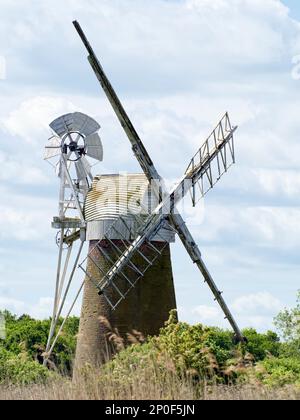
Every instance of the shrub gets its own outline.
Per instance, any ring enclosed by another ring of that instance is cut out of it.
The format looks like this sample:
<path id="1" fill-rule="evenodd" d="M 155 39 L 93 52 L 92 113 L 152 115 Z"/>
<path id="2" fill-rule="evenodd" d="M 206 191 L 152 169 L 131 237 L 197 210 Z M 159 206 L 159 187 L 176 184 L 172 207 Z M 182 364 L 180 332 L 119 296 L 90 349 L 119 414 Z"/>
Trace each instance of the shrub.
<path id="1" fill-rule="evenodd" d="M 255 370 L 257 378 L 265 385 L 276 387 L 281 387 L 287 385 L 296 385 L 300 386 L 300 360 L 293 358 L 269 358 L 259 363 Z"/>
<path id="2" fill-rule="evenodd" d="M 280 340 L 276 333 L 269 331 L 267 333 L 263 334 L 258 333 L 255 329 L 247 329 L 243 330 L 243 334 L 248 340 L 247 344 L 244 346 L 246 351 L 254 356 L 255 361 L 259 361 L 263 360 L 270 355 L 278 357 L 280 353 L 280 349 L 281 345 Z"/>
<path id="3" fill-rule="evenodd" d="M 36 362 L 29 360 L 26 356 L 22 355 L 15 355 L 5 350 L 0 348 L 0 384 L 6 383 L 24 385 L 32 383 L 44 383 L 54 375 L 52 374 L 45 368 Z"/>
<path id="4" fill-rule="evenodd" d="M 27 315 L 18 318 L 6 311 L 4 314 L 6 321 L 6 339 L 0 342 L 0 348 L 5 349 L 14 356 L 22 355 L 26 356 L 28 360 L 42 362 L 42 355 L 45 351 L 51 320 L 37 320 L 33 319 Z M 71 369 L 76 347 L 76 336 L 80 320 L 76 317 L 71 317 L 67 321 L 63 332 L 59 338 L 52 356 L 52 360 L 57 368 L 64 373 L 69 373 Z M 63 322 L 61 318 L 60 323 Z"/>
<path id="5" fill-rule="evenodd" d="M 176 314 L 173 310 L 165 327 L 161 329 L 159 337 L 149 337 L 146 343 L 142 344 L 135 344 L 123 350 L 116 355 L 113 360 L 106 365 L 103 369 L 119 381 L 134 381 L 135 377 L 151 367 L 155 367 L 161 378 L 171 372 L 181 377 L 187 376 L 195 378 L 212 379 L 220 382 L 224 380 L 223 366 L 228 359 L 234 357 L 233 333 L 214 328 L 205 327 L 200 324 L 192 326 L 185 323 L 177 322 Z"/>
<path id="6" fill-rule="evenodd" d="M 217 383 L 222 383 L 242 381 L 247 381 L 255 363 L 271 356 L 276 357 L 280 354 L 280 345 L 278 336 L 274 333 L 259 334 L 253 329 L 248 329 L 243 332 L 248 341 L 246 344 L 234 345 L 233 333 L 229 331 L 224 331 L 218 328 L 206 327 L 200 324 L 196 325 L 191 325 L 177 321 L 176 311 L 172 311 L 169 319 L 164 328 L 162 328 L 158 337 L 149 338 L 145 344 L 136 344 L 118 353 L 106 367 L 111 374 L 120 381 L 126 381 L 131 380 L 143 370 L 154 364 L 159 372 L 175 371 L 178 376 L 191 376 L 195 379 L 203 379 Z"/>
<path id="7" fill-rule="evenodd" d="M 297 296 L 296 307 L 291 309 L 286 309 L 280 312 L 274 320 L 275 325 L 284 339 L 289 342 L 296 341 L 300 342 L 300 289 Z"/>

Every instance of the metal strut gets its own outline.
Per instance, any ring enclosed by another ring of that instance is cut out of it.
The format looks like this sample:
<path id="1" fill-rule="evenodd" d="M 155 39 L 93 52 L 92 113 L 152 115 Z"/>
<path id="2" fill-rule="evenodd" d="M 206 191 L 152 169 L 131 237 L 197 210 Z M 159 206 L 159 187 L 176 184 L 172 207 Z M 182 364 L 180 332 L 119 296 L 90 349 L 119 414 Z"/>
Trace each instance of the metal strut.
<path id="1" fill-rule="evenodd" d="M 61 332 L 67 320 L 70 315 L 82 289 L 83 285 L 80 287 L 79 292 L 76 296 L 74 301 L 59 330 L 56 335 L 55 332 L 65 305 L 68 294 L 75 274 L 82 251 L 85 242 L 80 242 L 80 245 L 70 273 L 66 287 L 63 296 L 61 297 L 68 267 L 70 259 L 70 255 L 69 251 L 65 261 L 63 273 L 61 276 L 61 272 L 62 250 L 60 253 L 57 276 L 55 299 L 53 310 L 52 320 L 45 352 L 44 356 L 44 360 L 43 364 L 46 366 Z M 63 246 L 63 242 L 61 239 L 60 245 Z M 52 340 L 55 335 L 54 341 Z M 63 237 L 63 231 L 62 233 L 62 239 Z"/>

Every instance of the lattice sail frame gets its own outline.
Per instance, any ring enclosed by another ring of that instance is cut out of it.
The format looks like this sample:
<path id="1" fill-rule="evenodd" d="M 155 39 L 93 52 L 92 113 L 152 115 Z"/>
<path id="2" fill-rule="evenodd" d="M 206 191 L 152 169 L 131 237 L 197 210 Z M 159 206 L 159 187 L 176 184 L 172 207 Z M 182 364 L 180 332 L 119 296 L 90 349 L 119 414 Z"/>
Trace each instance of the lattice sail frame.
<path id="1" fill-rule="evenodd" d="M 191 160 L 185 174 L 191 179 L 192 183 L 190 191 L 193 207 L 208 193 L 235 162 L 235 154 L 233 134 L 237 127 L 232 127 L 228 113 L 226 113 L 216 127 Z M 215 159 L 211 160 L 207 166 L 204 174 L 197 181 L 193 175 L 193 174 L 197 172 L 197 168 L 203 167 L 206 161 L 214 155 Z"/>
<path id="2" fill-rule="evenodd" d="M 176 233 L 176 229 L 169 222 L 169 214 L 176 212 L 176 205 L 197 184 L 203 185 L 205 178 L 209 179 L 209 185 L 208 192 L 235 161 L 234 156 L 233 135 L 237 127 L 232 127 L 227 112 L 193 158 L 183 178 L 172 190 L 169 195 L 165 196 L 153 212 L 147 218 L 134 215 L 130 217 L 135 217 L 140 228 L 136 233 L 135 240 L 129 242 L 127 238 L 131 236 L 130 228 L 121 216 L 120 220 L 128 231 L 128 235 L 124 234 L 124 226 L 122 230 L 117 228 L 118 221 L 114 223 L 103 238 L 97 243 L 95 248 L 91 250 L 87 258 L 80 267 L 99 290 L 99 294 L 104 295 L 112 310 L 116 309 L 129 292 L 155 262 L 163 251 L 167 244 L 160 249 L 153 249 L 151 242 L 159 233 L 162 229 L 166 227 Z M 99 265 L 93 256 L 96 247 L 110 267 L 106 273 Z M 101 278 L 100 283 L 84 266 L 88 259 L 91 262 Z M 111 258 L 104 250 L 101 244 L 106 240 L 115 252 L 115 258 Z M 114 241 L 110 239 L 110 234 L 113 230 L 116 235 L 112 236 L 120 238 L 120 246 Z M 150 248 L 154 256 L 149 258 L 143 250 Z M 117 297 L 113 300 L 110 296 L 112 287 L 117 293 Z M 133 262 L 137 258 L 146 264 L 141 267 Z M 213 172 L 212 167 L 216 162 L 217 173 Z M 227 158 L 227 147 L 230 152 L 230 162 Z M 124 288 L 117 284 L 122 278 Z"/>
<path id="3" fill-rule="evenodd" d="M 112 310 L 115 310 L 137 283 L 156 262 L 168 245 L 163 234 L 161 232 L 166 229 L 176 234 L 175 229 L 165 220 L 160 220 L 155 233 L 147 238 L 146 236 L 138 247 L 134 247 L 134 254 L 133 258 L 128 258 L 122 268 L 114 272 L 113 276 L 109 275 L 114 269 L 116 264 L 128 250 L 132 248 L 133 239 L 139 232 L 132 229 L 132 224 L 128 223 L 128 216 L 122 216 L 113 223 L 104 235 L 89 252 L 87 257 L 79 266 L 88 278 L 105 298 Z M 143 226 L 146 221 L 145 217 L 131 214 L 130 218 L 134 220 L 136 226 Z M 96 260 L 95 253 L 100 254 L 106 265 L 110 267 L 109 271 L 104 270 L 100 263 Z M 106 251 L 106 243 L 112 252 L 110 253 Z M 138 263 L 134 261 L 134 257 L 138 257 L 139 261 Z M 155 236 L 156 241 L 152 243 L 151 239 Z M 96 271 L 98 275 L 96 279 L 93 274 Z M 118 241 L 110 237 L 119 237 Z M 132 241 L 127 239 L 132 237 Z M 101 280 L 97 281 L 100 276 Z"/>

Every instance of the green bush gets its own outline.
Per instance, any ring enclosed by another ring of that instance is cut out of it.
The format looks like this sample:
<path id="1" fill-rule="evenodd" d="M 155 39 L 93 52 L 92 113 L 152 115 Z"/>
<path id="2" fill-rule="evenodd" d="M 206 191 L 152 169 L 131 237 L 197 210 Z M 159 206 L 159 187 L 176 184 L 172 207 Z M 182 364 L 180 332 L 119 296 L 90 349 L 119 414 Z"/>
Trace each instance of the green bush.
<path id="1" fill-rule="evenodd" d="M 110 375 L 119 383 L 132 383 L 143 371 L 144 377 L 158 373 L 158 377 L 163 378 L 171 371 L 180 378 L 187 376 L 195 380 L 203 379 L 219 383 L 242 381 L 249 381 L 254 377 L 262 383 L 272 386 L 300 383 L 299 373 L 300 365 L 299 339 L 296 334 L 290 335 L 290 340 L 281 344 L 275 332 L 268 332 L 262 335 L 253 329 L 243 330 L 248 343 L 235 345 L 232 332 L 212 327 L 206 327 L 200 324 L 192 325 L 177 321 L 176 311 L 172 311 L 168 321 L 158 337 L 149 337 L 145 343 L 138 343 L 142 335 L 137 335 L 136 343 L 122 350 L 102 369 L 102 373 Z M 7 340 L 0 340 L 0 383 L 7 381 L 14 383 L 21 383 L 42 382 L 51 377 L 49 371 L 41 366 L 43 352 L 45 351 L 51 320 L 37 321 L 26 315 L 19 318 L 5 311 Z M 68 320 L 62 333 L 58 340 L 51 360 L 59 371 L 70 374 L 75 351 L 79 319 L 74 317 Z M 283 324 L 286 318 L 282 315 L 280 319 Z M 289 317 L 288 321 L 289 333 L 291 324 Z M 122 338 L 116 337 L 121 342 Z"/>
<path id="2" fill-rule="evenodd" d="M 117 354 L 111 362 L 104 368 L 121 381 L 131 380 L 143 370 L 148 369 L 149 365 L 155 366 L 160 372 L 171 370 L 175 371 L 178 375 L 187 374 L 195 378 L 209 380 L 219 383 L 235 382 L 239 380 L 249 380 L 248 373 L 252 372 L 255 363 L 273 357 L 278 357 L 280 352 L 281 344 L 277 335 L 271 331 L 261 335 L 253 329 L 243 331 L 248 343 L 235 345 L 233 332 L 225 331 L 218 328 L 206 327 L 200 324 L 196 325 L 191 325 L 177 321 L 176 312 L 172 311 L 168 321 L 158 337 L 149 338 L 145 344 L 135 344 Z"/>
<path id="3" fill-rule="evenodd" d="M 299 290 L 297 297 L 296 305 L 295 308 L 289 309 L 285 309 L 279 313 L 277 317 L 274 320 L 275 325 L 280 333 L 280 335 L 284 338 L 286 342 L 300 342 L 300 292 Z"/>
<path id="4" fill-rule="evenodd" d="M 28 360 L 42 362 L 42 356 L 45 351 L 51 320 L 37 320 L 33 319 L 27 315 L 18 318 L 6 311 L 4 314 L 6 322 L 6 339 L 0 341 L 0 349 L 3 349 L 16 356 L 21 355 L 25 356 Z M 67 321 L 63 332 L 59 338 L 52 356 L 52 359 L 57 369 L 68 374 L 71 370 L 76 346 L 76 337 L 79 325 L 79 319 L 76 317 L 71 317 Z M 60 323 L 63 322 L 61 318 Z"/>
<path id="5" fill-rule="evenodd" d="M 38 363 L 28 359 L 25 355 L 16 355 L 5 350 L 0 348 L 0 384 L 6 383 L 13 384 L 24 385 L 32 383 L 44 383 L 54 375 L 52 373 Z"/>
<path id="6" fill-rule="evenodd" d="M 135 344 L 123 350 L 117 354 L 111 362 L 106 365 L 104 369 L 115 377 L 118 381 L 125 381 L 132 380 L 143 370 L 149 369 L 149 367 L 156 369 L 160 372 L 160 377 L 166 372 L 171 371 L 180 376 L 185 375 L 191 376 L 196 379 L 204 378 L 208 380 L 211 379 L 218 382 L 224 381 L 225 376 L 223 371 L 226 361 L 234 357 L 234 353 L 236 349 L 233 343 L 233 334 L 227 331 L 223 331 L 217 328 L 213 328 L 205 327 L 200 324 L 192 326 L 185 323 L 177 322 L 176 312 L 173 311 L 165 327 L 161 329 L 159 337 L 150 337 L 145 344 Z"/>
<path id="7" fill-rule="evenodd" d="M 293 358 L 300 360 L 300 339 L 296 339 L 298 340 L 293 340 L 289 342 L 285 342 L 281 344 L 280 351 L 280 357 Z"/>
<path id="8" fill-rule="evenodd" d="M 255 329 L 247 329 L 243 330 L 243 334 L 247 339 L 248 342 L 245 346 L 245 350 L 254 356 L 255 361 L 260 361 L 271 355 L 277 357 L 279 356 L 280 352 L 281 345 L 280 340 L 276 333 L 269 331 L 267 333 L 263 334 L 258 333 Z"/>
<path id="9" fill-rule="evenodd" d="M 259 380 L 265 385 L 276 387 L 281 387 L 287 385 L 295 385 L 300 386 L 300 360 L 296 358 L 269 358 L 259 363 L 256 369 L 256 375 Z"/>
<path id="10" fill-rule="evenodd" d="M 175 312 L 172 312 L 169 320 L 166 324 L 165 328 L 161 329 L 159 337 L 155 339 L 157 347 L 168 355 L 175 364 L 178 371 L 195 371 L 200 376 L 213 376 L 220 373 L 220 366 L 230 357 L 232 357 L 233 347 L 233 336 L 231 333 L 222 331 L 216 328 L 205 327 L 201 324 L 195 325 L 190 325 L 186 323 L 178 323 L 176 320 Z"/>

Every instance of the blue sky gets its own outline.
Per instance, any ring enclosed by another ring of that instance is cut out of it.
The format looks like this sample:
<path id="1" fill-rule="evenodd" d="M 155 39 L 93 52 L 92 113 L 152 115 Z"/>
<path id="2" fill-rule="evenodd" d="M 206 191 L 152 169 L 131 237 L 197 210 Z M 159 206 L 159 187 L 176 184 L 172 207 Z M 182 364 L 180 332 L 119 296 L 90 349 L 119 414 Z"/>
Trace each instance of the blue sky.
<path id="1" fill-rule="evenodd" d="M 80 20 L 159 170 L 165 177 L 173 179 L 181 176 L 189 161 L 223 113 L 228 110 L 234 123 L 239 125 L 236 140 L 237 163 L 200 205 L 195 213 L 186 214 L 190 228 L 196 237 L 208 266 L 240 324 L 264 330 L 272 327 L 272 318 L 283 307 L 293 305 L 299 284 L 300 211 L 299 206 L 300 177 L 299 108 L 300 79 L 293 77 L 293 57 L 300 55 L 300 7 L 296 1 L 260 0 L 152 0 L 100 0 L 33 1 L 1 0 L 0 37 L 0 70 L 5 68 L 0 86 L 0 307 L 19 313 L 27 312 L 40 318 L 50 315 L 55 275 L 56 249 L 50 223 L 57 210 L 58 181 L 50 166 L 42 161 L 43 148 L 50 134 L 49 123 L 56 117 L 66 112 L 78 110 L 88 113 L 100 122 L 105 154 L 104 163 L 93 169 L 95 174 L 140 170 L 130 150 L 129 144 L 93 75 L 86 60 L 86 54 L 71 23 L 74 18 Z M 182 320 L 227 326 L 209 291 L 178 241 L 173 247 L 174 274 L 180 316 Z"/>
<path id="2" fill-rule="evenodd" d="M 283 3 L 284 4 L 290 9 L 290 15 L 295 19 L 300 19 L 300 5 L 298 0 L 284 0 Z"/>

